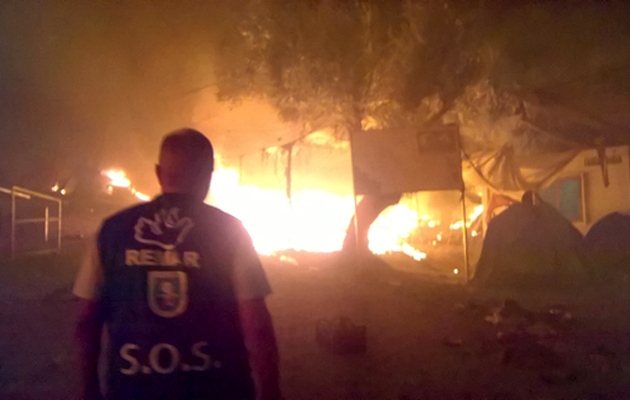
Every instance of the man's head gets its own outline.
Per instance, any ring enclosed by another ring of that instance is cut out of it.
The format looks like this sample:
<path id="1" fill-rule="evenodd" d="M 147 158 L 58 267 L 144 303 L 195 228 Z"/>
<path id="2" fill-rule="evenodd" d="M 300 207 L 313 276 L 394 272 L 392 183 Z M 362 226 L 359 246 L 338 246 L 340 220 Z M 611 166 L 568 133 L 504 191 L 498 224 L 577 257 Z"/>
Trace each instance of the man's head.
<path id="1" fill-rule="evenodd" d="M 156 166 L 156 174 L 164 193 L 180 193 L 193 195 L 201 200 L 206 199 L 214 166 L 214 152 L 210 141 L 200 132 L 189 128 L 185 128 L 172 132 L 164 137 L 160 150 L 159 160 Z"/>

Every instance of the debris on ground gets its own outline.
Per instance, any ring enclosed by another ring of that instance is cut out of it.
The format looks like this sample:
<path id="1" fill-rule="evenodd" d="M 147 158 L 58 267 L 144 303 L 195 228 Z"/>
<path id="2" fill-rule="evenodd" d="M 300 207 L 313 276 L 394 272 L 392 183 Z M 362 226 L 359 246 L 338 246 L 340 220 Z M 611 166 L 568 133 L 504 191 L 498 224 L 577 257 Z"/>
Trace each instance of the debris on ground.
<path id="1" fill-rule="evenodd" d="M 496 326 L 502 321 L 501 315 L 501 308 L 494 308 L 491 315 L 489 315 L 485 316 L 484 320 Z"/>
<path id="2" fill-rule="evenodd" d="M 286 255 L 280 255 L 279 259 L 281 262 L 297 266 L 298 265 L 299 265 L 298 261 L 294 258 Z"/>
<path id="3" fill-rule="evenodd" d="M 367 349 L 366 326 L 360 326 L 354 325 L 350 319 L 346 317 L 341 317 L 336 319 L 330 320 L 321 319 L 316 322 L 316 339 L 319 345 L 327 350 L 337 354 L 353 354 L 364 353 Z"/>
<path id="4" fill-rule="evenodd" d="M 442 340 L 442 344 L 449 347 L 458 347 L 462 345 L 463 344 L 463 340 L 458 338 L 454 338 L 446 337 Z"/>
<path id="5" fill-rule="evenodd" d="M 529 326 L 525 327 L 525 332 L 540 339 L 547 339 L 554 338 L 558 337 L 558 333 L 553 327 L 543 321 L 539 321 Z"/>
<path id="6" fill-rule="evenodd" d="M 506 346 L 503 353 L 502 360 L 503 364 L 514 366 L 518 368 L 522 368 L 544 370 L 558 368 L 564 366 L 564 359 L 555 350 L 550 347 L 531 340 L 523 340 Z"/>
<path id="7" fill-rule="evenodd" d="M 564 369 L 552 369 L 548 371 L 545 371 L 540 374 L 540 379 L 548 384 L 553 385 L 569 384 L 577 382 L 584 378 L 585 374 L 581 371 L 577 369 L 573 368 L 566 368 Z"/>

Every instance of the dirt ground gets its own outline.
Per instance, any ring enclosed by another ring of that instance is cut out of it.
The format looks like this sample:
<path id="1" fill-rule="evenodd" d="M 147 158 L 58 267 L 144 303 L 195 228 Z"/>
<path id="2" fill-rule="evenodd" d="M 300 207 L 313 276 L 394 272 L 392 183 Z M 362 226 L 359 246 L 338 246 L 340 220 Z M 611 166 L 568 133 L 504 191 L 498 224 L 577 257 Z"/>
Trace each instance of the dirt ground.
<path id="1" fill-rule="evenodd" d="M 569 289 L 473 290 L 460 285 L 437 280 L 434 276 L 393 270 L 377 259 L 345 260 L 336 255 L 292 254 L 281 257 L 264 258 L 264 265 L 274 291 L 268 302 L 276 326 L 282 361 L 282 384 L 286 399 L 397 399 L 630 399 L 630 292 L 624 282 L 612 287 L 594 288 L 586 286 Z M 72 243 L 58 256 L 42 256 L 0 262 L 0 399 L 76 399 L 77 379 L 73 362 L 72 330 L 77 307 L 69 291 L 78 265 L 81 243 Z M 315 328 L 319 319 L 335 319 L 341 315 L 366 328 L 367 349 L 363 354 L 336 355 L 317 341 Z"/>

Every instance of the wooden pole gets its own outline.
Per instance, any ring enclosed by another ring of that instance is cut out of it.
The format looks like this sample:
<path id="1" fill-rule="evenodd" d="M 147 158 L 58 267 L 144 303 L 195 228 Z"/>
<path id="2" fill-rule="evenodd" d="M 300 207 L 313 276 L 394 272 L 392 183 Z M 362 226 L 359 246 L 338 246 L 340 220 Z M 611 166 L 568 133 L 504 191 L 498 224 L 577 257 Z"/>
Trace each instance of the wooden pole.
<path id="1" fill-rule="evenodd" d="M 466 210 L 465 187 L 465 183 L 463 178 L 462 163 L 462 152 L 461 137 L 457 129 L 457 135 L 456 139 L 457 143 L 457 150 L 459 155 L 460 161 L 461 196 L 462 214 L 462 222 L 463 220 L 462 228 L 463 242 L 464 264 L 464 281 L 467 285 L 469 281 L 469 271 L 470 267 L 468 239 L 467 214 Z"/>
<path id="2" fill-rule="evenodd" d="M 465 186 L 461 192 L 462 216 L 463 222 L 462 227 L 463 241 L 464 263 L 464 272 L 465 284 L 468 284 L 469 280 L 469 266 L 470 262 L 469 259 L 468 238 L 467 217 L 465 195 Z"/>
<path id="3" fill-rule="evenodd" d="M 354 132 L 350 132 L 349 136 L 350 140 L 351 171 L 353 191 L 354 214 L 353 218 L 354 228 L 355 250 L 355 263 L 357 263 L 359 251 L 360 251 L 358 225 L 358 219 L 357 210 L 358 206 L 357 201 L 356 186 L 354 170 L 353 142 Z"/>
<path id="4" fill-rule="evenodd" d="M 11 250 L 11 258 L 13 259 L 15 258 L 16 248 L 16 193 L 15 188 L 12 188 L 11 193 L 12 198 L 11 207 L 11 244 L 10 242 Z"/>
<path id="5" fill-rule="evenodd" d="M 45 207 L 44 226 L 44 233 L 45 243 L 48 243 L 49 239 L 49 207 Z"/>
<path id="6" fill-rule="evenodd" d="M 286 196 L 288 200 L 291 211 L 292 211 L 292 164 L 293 142 L 285 146 L 285 150 L 287 153 L 287 164 L 285 170 L 285 182 L 286 186 L 285 188 L 286 192 Z"/>
<path id="7" fill-rule="evenodd" d="M 58 208 L 57 229 L 57 250 L 59 254 L 61 252 L 62 244 L 62 203 L 61 199 L 58 203 Z"/>

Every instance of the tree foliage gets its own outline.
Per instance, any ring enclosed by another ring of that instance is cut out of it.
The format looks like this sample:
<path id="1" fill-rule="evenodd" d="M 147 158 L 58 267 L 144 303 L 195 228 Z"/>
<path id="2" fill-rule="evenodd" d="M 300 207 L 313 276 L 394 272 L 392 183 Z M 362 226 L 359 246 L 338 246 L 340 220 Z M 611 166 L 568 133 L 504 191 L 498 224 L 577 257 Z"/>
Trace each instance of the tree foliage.
<path id="1" fill-rule="evenodd" d="M 242 11 L 244 16 L 220 41 L 215 66 L 221 98 L 232 100 L 253 95 L 264 96 L 273 104 L 284 119 L 303 123 L 305 134 L 322 129 L 331 129 L 341 138 L 351 131 L 388 127 L 415 127 L 444 118 L 453 120 L 479 144 L 509 145 L 519 133 L 520 119 L 524 111 L 522 93 L 548 91 L 564 83 L 595 76 L 613 66 L 630 66 L 628 16 L 628 6 L 621 2 L 556 2 L 511 1 L 507 2 L 468 1 L 374 0 L 307 0 L 287 2 L 280 0 L 248 0 Z M 360 247 L 366 249 L 367 228 L 381 210 L 396 199 L 377 198 L 357 213 L 359 232 L 353 236 L 354 228 L 350 225 L 346 246 L 352 237 L 359 237 Z"/>
<path id="2" fill-rule="evenodd" d="M 247 95 L 263 95 L 275 105 L 283 119 L 304 122 L 306 133 L 327 127 L 342 136 L 349 130 L 377 128 L 391 126 L 415 126 L 437 119 L 454 107 L 469 120 L 481 114 L 492 120 L 520 112 L 506 94 L 526 90 L 538 90 L 599 73 L 609 67 L 630 64 L 627 48 L 629 35 L 627 20 L 629 7 L 622 2 L 582 2 L 568 5 L 557 3 L 460 1 L 378 0 L 307 0 L 288 2 L 277 0 L 248 0 L 239 11 L 238 23 L 223 33 L 215 63 L 220 97 L 235 100 Z M 495 104 L 491 107 L 480 99 L 492 100 Z"/>
<path id="3" fill-rule="evenodd" d="M 304 122 L 307 132 L 328 127 L 341 136 L 351 129 L 406 125 L 421 122 L 449 107 L 469 84 L 479 79 L 483 70 L 480 52 L 482 18 L 477 18 L 479 11 L 468 2 L 466 6 L 437 2 L 385 1 L 371 0 L 307 1 L 253 0 L 248 3 L 246 16 L 222 40 L 215 66 L 218 77 L 219 93 L 223 99 L 236 99 L 245 95 L 264 95 L 275 105 L 284 119 Z"/>

